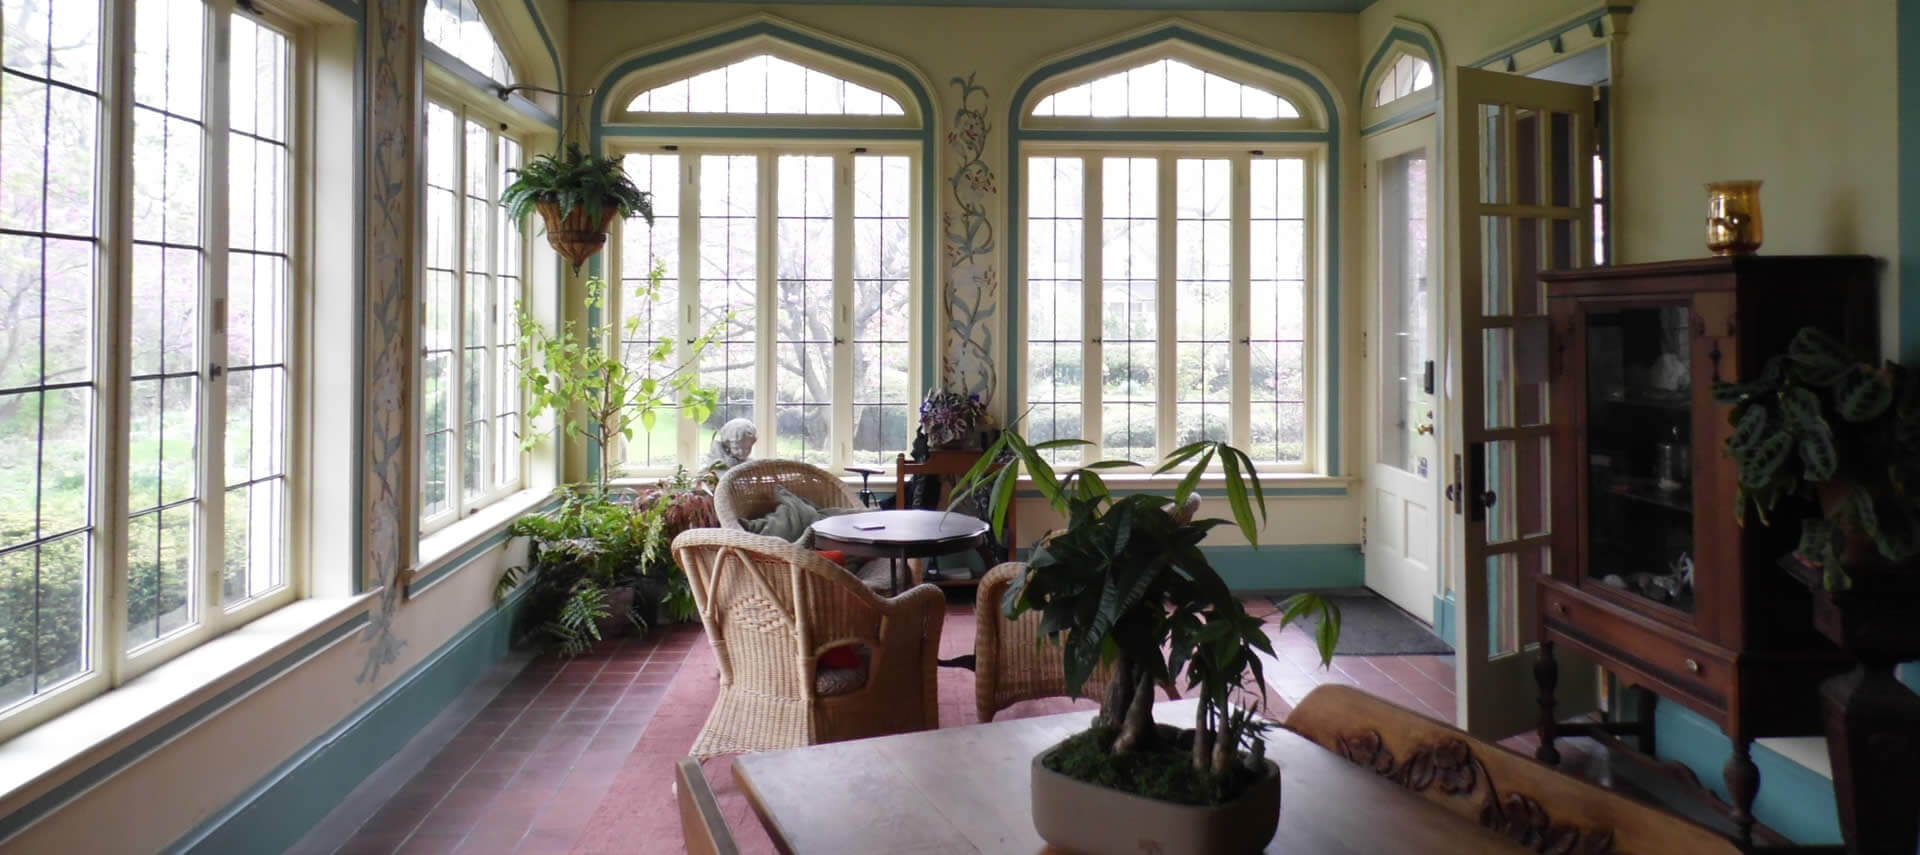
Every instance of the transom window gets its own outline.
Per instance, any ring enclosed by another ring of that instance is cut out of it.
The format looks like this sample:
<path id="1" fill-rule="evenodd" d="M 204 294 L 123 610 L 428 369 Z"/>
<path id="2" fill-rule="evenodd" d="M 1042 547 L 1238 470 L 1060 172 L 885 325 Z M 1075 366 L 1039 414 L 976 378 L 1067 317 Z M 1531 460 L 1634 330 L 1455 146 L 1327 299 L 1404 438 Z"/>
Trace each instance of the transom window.
<path id="1" fill-rule="evenodd" d="M 423 23 L 423 34 L 427 41 L 497 82 L 510 85 L 515 82 L 513 71 L 497 41 L 480 13 L 475 0 L 428 0 Z"/>
<path id="2" fill-rule="evenodd" d="M 905 115 L 898 101 L 887 94 L 775 56 L 757 55 L 644 91 L 633 99 L 626 108 L 633 112 L 825 115 Z"/>
<path id="3" fill-rule="evenodd" d="M 1175 59 L 1161 59 L 1062 90 L 1042 99 L 1031 114 L 1038 117 L 1273 119 L 1300 117 L 1295 104 L 1273 93 L 1228 78 Z"/>
<path id="4" fill-rule="evenodd" d="M 0 304 L 10 308 L 0 319 L 0 554 L 0 737 L 17 725 L 119 683 L 294 596 L 289 556 L 290 333 L 293 296 L 293 41 L 281 25 L 204 0 L 135 0 L 114 34 L 94 3 L 6 0 L 0 95 L 7 133 L 0 140 Z M 116 97 L 101 73 L 118 34 L 134 45 L 130 97 Z M 107 127 L 130 121 L 129 157 L 117 158 L 102 144 Z M 129 264 L 118 264 L 109 249 L 121 237 L 131 242 Z"/>
<path id="5" fill-rule="evenodd" d="M 1373 106 L 1377 107 L 1386 105 L 1398 99 L 1431 87 L 1433 83 L 1432 67 L 1428 61 L 1406 54 L 1402 54 L 1382 72 L 1373 97 Z"/>

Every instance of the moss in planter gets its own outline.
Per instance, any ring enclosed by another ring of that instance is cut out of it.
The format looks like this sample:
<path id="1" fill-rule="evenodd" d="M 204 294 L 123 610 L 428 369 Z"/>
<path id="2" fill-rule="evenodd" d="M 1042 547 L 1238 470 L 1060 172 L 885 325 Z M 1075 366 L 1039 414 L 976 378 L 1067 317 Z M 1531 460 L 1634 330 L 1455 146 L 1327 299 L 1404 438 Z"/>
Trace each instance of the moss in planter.
<path id="1" fill-rule="evenodd" d="M 1113 728 L 1096 726 L 1068 738 L 1042 761 L 1045 768 L 1082 782 L 1158 800 L 1182 805 L 1205 806 L 1224 804 L 1240 796 L 1257 778 L 1242 766 L 1221 780 L 1192 767 L 1191 732 L 1162 727 L 1163 738 L 1178 733 L 1179 739 L 1161 738 L 1153 748 L 1115 756 L 1106 750 L 1118 733 Z"/>

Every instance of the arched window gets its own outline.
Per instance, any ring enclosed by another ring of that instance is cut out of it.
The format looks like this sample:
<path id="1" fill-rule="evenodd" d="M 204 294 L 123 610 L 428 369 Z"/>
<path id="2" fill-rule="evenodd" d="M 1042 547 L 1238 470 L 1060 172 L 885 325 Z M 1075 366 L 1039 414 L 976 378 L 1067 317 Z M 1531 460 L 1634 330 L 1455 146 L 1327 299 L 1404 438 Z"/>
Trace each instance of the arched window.
<path id="1" fill-rule="evenodd" d="M 598 116 L 604 150 L 624 156 L 628 173 L 653 196 L 654 220 L 622 222 L 610 280 L 618 283 L 609 302 L 623 336 L 619 346 L 638 369 L 662 339 L 684 342 L 709 334 L 714 343 L 697 365 L 702 382 L 719 392 L 719 406 L 705 422 L 665 418 L 618 449 L 629 472 L 658 472 L 706 460 L 715 430 L 731 419 L 748 418 L 757 426 L 760 455 L 798 459 L 828 467 L 889 464 L 909 448 L 925 364 L 922 286 L 927 279 L 927 165 L 932 138 L 923 123 L 930 102 L 916 77 L 854 48 L 763 19 L 740 29 L 753 33 L 717 49 L 683 54 L 671 47 L 631 60 L 607 79 Z"/>
<path id="2" fill-rule="evenodd" d="M 1428 89 L 1433 85 L 1433 70 L 1429 61 L 1402 53 L 1380 75 L 1379 81 L 1375 88 L 1372 104 L 1377 108 L 1420 91 Z"/>
<path id="3" fill-rule="evenodd" d="M 482 17 L 474 0 L 428 0 L 422 30 L 427 41 L 499 83 L 508 86 L 516 82 L 513 70 L 492 31 Z"/>
<path id="4" fill-rule="evenodd" d="M 1321 405 L 1313 377 L 1320 364 L 1321 253 L 1322 185 L 1332 152 L 1332 114 L 1324 85 L 1305 71 L 1225 41 L 1178 28 L 1180 36 L 1137 36 L 1138 50 L 1081 66 L 1064 59 L 1024 85 L 1014 104 L 1014 186 L 1020 191 L 1010 263 L 1017 272 L 1012 389 L 1030 441 L 1084 437 L 1096 445 L 1054 452 L 1062 463 L 1113 457 L 1146 464 L 1181 446 L 1202 439 L 1230 440 L 1271 469 L 1305 471 L 1318 465 L 1316 426 Z"/>

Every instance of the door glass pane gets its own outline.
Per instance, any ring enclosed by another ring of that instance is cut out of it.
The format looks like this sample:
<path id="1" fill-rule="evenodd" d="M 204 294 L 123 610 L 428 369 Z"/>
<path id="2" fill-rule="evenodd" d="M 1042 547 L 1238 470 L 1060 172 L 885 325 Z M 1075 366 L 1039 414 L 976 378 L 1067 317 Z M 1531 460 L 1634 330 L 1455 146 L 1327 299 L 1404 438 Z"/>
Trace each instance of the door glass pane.
<path id="1" fill-rule="evenodd" d="M 1518 440 L 1490 441 L 1486 443 L 1486 489 L 1494 494 L 1494 502 L 1486 510 L 1486 543 L 1497 544 L 1543 535 L 1549 531 L 1548 513 L 1551 500 L 1550 441 L 1547 437 L 1530 437 Z"/>
<path id="2" fill-rule="evenodd" d="M 1544 379 L 1546 354 L 1544 327 L 1530 326 L 1518 328 L 1491 328 L 1482 331 L 1485 400 L 1484 426 L 1490 429 L 1544 425 L 1547 420 L 1548 386 Z"/>
<path id="3" fill-rule="evenodd" d="M 719 427 L 734 418 L 754 419 L 755 343 L 757 276 L 758 157 L 750 155 L 704 155 L 700 163 L 700 282 L 701 330 L 715 332 L 712 345 L 703 355 L 700 368 L 702 384 L 718 392 L 718 406 L 700 430 L 700 446 L 706 447 Z"/>
<path id="4" fill-rule="evenodd" d="M 1182 159 L 1177 162 L 1176 321 L 1176 446 L 1207 439 L 1229 439 L 1230 364 L 1231 232 L 1231 162 L 1223 159 Z"/>
<path id="5" fill-rule="evenodd" d="M 1083 202 L 1085 177 L 1081 158 L 1029 158 L 1026 318 L 1027 357 L 1025 434 L 1033 443 L 1062 438 L 1083 439 L 1085 352 L 1083 289 L 1085 251 Z M 1044 451 L 1055 464 L 1081 462 L 1081 447 Z"/>
<path id="6" fill-rule="evenodd" d="M 1428 204 L 1427 153 L 1423 150 L 1392 157 L 1380 163 L 1380 287 L 1381 325 L 1379 462 L 1425 476 L 1420 461 L 1432 457 L 1432 396 L 1425 386 L 1427 361 L 1432 358 L 1428 333 L 1429 281 L 1427 208 Z"/>
<path id="7" fill-rule="evenodd" d="M 775 353 L 775 456 L 818 464 L 829 463 L 832 414 L 830 404 L 833 381 L 834 319 L 834 203 L 833 158 L 829 156 L 782 156 L 777 160 L 778 192 L 776 221 L 777 263 Z"/>
<path id="8" fill-rule="evenodd" d="M 1480 133 L 1479 171 L 1480 175 L 1480 202 L 1487 204 L 1507 204 L 1511 198 L 1508 183 L 1509 154 L 1508 149 L 1506 114 L 1502 106 L 1497 104 L 1482 104 L 1479 109 Z"/>
<path id="9" fill-rule="evenodd" d="M 1534 110 L 1516 107 L 1513 112 L 1514 116 L 1513 130 L 1514 202 L 1521 205 L 1540 205 L 1542 197 L 1543 177 L 1541 149 L 1542 133 L 1540 114 Z"/>
<path id="10" fill-rule="evenodd" d="M 1505 216 L 1481 216 L 1481 311 L 1483 315 L 1492 316 L 1508 315 L 1513 312 L 1512 265 L 1514 261 L 1511 255 L 1512 241 L 1510 233 L 1511 219 Z"/>
<path id="11" fill-rule="evenodd" d="M 1575 117 L 1568 113 L 1553 112 L 1548 114 L 1549 121 L 1546 162 L 1548 168 L 1549 204 L 1560 207 L 1576 206 L 1577 183 L 1580 169 L 1585 168 L 1581 154 L 1576 148 Z"/>
<path id="12" fill-rule="evenodd" d="M 1155 459 L 1157 430 L 1158 268 L 1158 160 L 1150 158 L 1107 158 L 1103 162 L 1102 414 L 1102 449 L 1105 457 L 1145 463 Z"/>
<path id="13" fill-rule="evenodd" d="M 854 158 L 854 184 L 853 427 L 852 460 L 863 463 L 888 463 L 908 449 L 912 394 L 909 368 L 911 175 L 908 157 L 860 155 Z"/>
<path id="14" fill-rule="evenodd" d="M 1684 305 L 1625 309 L 1587 314 L 1588 472 L 1591 556 L 1585 584 L 1607 586 L 1691 612 L 1693 608 L 1691 561 L 1693 524 L 1688 309 Z"/>

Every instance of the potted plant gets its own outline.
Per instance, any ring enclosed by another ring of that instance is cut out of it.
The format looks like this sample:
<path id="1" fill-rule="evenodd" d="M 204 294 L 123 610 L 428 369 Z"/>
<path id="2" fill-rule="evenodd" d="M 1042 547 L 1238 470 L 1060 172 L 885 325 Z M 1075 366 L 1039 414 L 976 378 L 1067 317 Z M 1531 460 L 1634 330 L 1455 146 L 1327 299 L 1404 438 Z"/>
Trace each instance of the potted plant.
<path id="1" fill-rule="evenodd" d="M 651 224 L 653 217 L 650 194 L 637 188 L 622 168 L 622 156 L 604 157 L 586 154 L 577 143 L 569 143 L 562 155 L 539 154 L 523 167 L 509 171 L 516 177 L 502 192 L 500 201 L 510 217 L 524 229 L 528 214 L 538 209 L 545 223 L 549 244 L 571 262 L 575 271 L 605 245 L 609 225 L 615 215 L 626 219 L 638 215 Z"/>
<path id="2" fill-rule="evenodd" d="M 986 409 L 978 394 L 965 394 L 937 389 L 928 392 L 920 408 L 920 427 L 932 449 L 945 449 L 965 447 L 975 437 L 978 427 L 985 421 Z"/>
<path id="3" fill-rule="evenodd" d="M 1100 663 L 1109 665 L 1111 678 L 1092 726 L 1036 756 L 1032 770 L 1034 823 L 1040 835 L 1056 848 L 1077 852 L 1135 851 L 1146 845 L 1163 854 L 1259 852 L 1271 840 L 1279 812 L 1279 769 L 1264 757 L 1264 681 L 1258 653 L 1273 652 L 1261 621 L 1249 615 L 1199 547 L 1210 531 L 1229 522 L 1218 519 L 1179 520 L 1175 513 L 1216 460 L 1224 477 L 1227 501 L 1241 533 L 1255 546 L 1266 505 L 1257 472 L 1245 453 L 1221 442 L 1196 442 L 1170 454 L 1155 474 L 1189 465 L 1172 498 L 1141 492 L 1116 499 L 1100 472 L 1133 464 L 1102 460 L 1058 475 L 1040 452 L 1088 443 L 1080 439 L 1030 444 L 1009 430 L 992 445 L 956 488 L 955 502 L 974 490 L 989 491 L 994 525 L 1003 531 L 1021 469 L 1066 525 L 1035 543 L 1027 574 L 1010 586 L 1002 607 L 1011 619 L 1028 610 L 1041 610 L 1047 639 L 1062 646 L 1068 689 L 1077 694 Z M 1183 676 L 1198 705 L 1191 730 L 1158 725 L 1153 720 L 1154 688 Z M 1340 623 L 1332 602 L 1305 594 L 1286 603 L 1283 622 L 1317 610 L 1324 616 L 1317 641 L 1323 661 L 1330 662 Z"/>
<path id="4" fill-rule="evenodd" d="M 590 485 L 563 487 L 560 507 L 552 513 L 515 520 L 508 535 L 532 539 L 528 563 L 509 569 L 495 585 L 498 602 L 531 577 L 535 586 L 525 612 L 561 651 L 573 656 L 623 626 L 644 626 L 665 616 L 684 619 L 691 614 L 691 591 L 664 546 L 685 527 L 712 524 L 710 484 L 683 471 L 649 488 L 615 487 L 611 482 L 614 441 L 654 427 L 661 412 L 685 407 L 697 422 L 711 412 L 715 396 L 688 367 L 707 346 L 708 336 L 698 337 L 681 360 L 671 337 L 616 350 L 571 322 L 551 334 L 522 305 L 518 316 L 521 380 L 530 419 L 552 414 L 564 435 L 589 441 L 600 449 L 599 462 Z M 648 279 L 634 291 L 636 300 L 657 300 L 662 271 L 657 263 Z M 604 306 L 606 283 L 596 275 L 585 283 L 589 307 Z M 529 448 L 543 440 L 540 432 L 528 431 L 524 442 Z M 637 319 L 629 322 L 626 341 L 637 335 Z"/>

